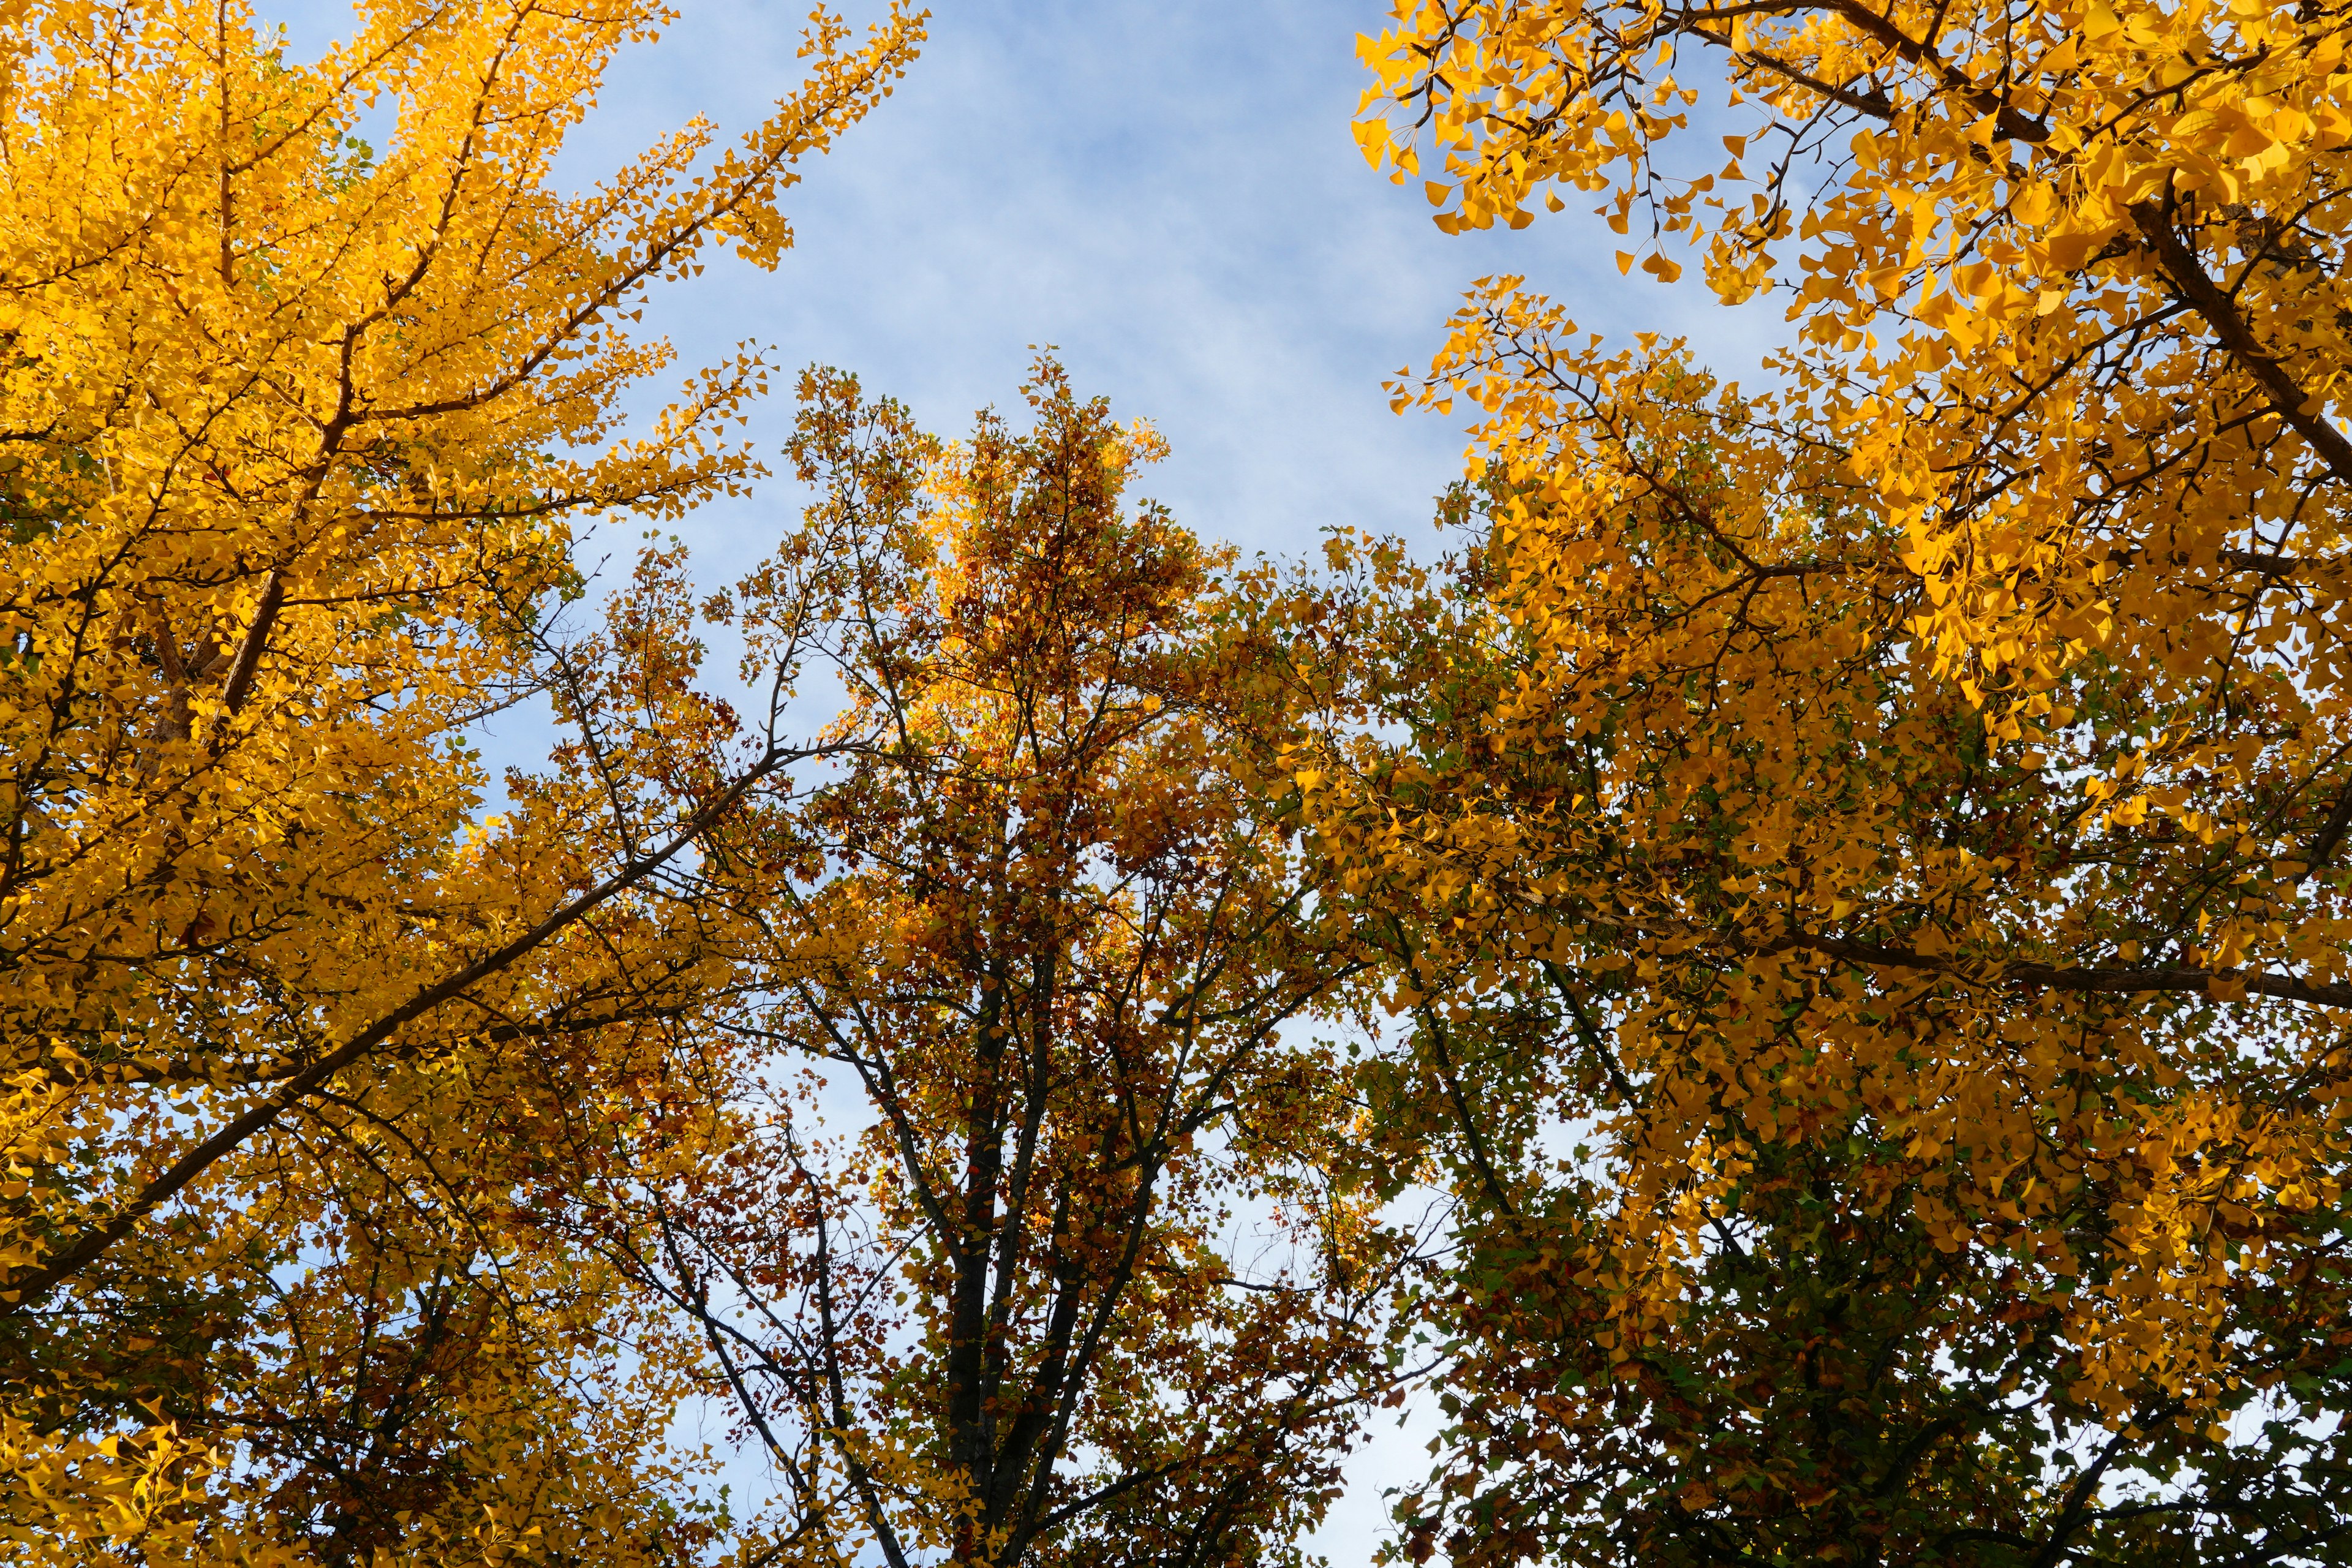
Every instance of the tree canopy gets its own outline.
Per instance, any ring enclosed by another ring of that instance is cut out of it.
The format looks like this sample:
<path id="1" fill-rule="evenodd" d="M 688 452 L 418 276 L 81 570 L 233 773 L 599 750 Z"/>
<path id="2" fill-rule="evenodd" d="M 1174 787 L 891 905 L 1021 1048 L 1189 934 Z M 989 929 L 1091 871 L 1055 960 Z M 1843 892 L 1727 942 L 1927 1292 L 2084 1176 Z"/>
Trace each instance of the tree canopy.
<path id="1" fill-rule="evenodd" d="M 739 141 L 698 121 L 576 195 L 552 172 L 613 58 L 667 24 L 658 7 L 377 0 L 322 59 L 299 62 L 241 6 L 22 5 L 0 13 L 0 1543 L 30 1563 L 229 1565 L 1304 1563 L 1374 1410 L 1422 1393 L 1442 1414 L 1428 1479 L 1395 1498 L 1393 1556 L 1459 1563 L 2297 1564 L 2352 1562 L 2351 1039 L 2352 742 L 2344 634 L 2352 11 L 2321 3 L 1406 0 L 1367 38 L 1359 146 L 1455 233 L 1596 203 L 1625 272 L 1787 305 L 1786 346 L 1754 368 L 1581 330 L 1548 280 L 1481 279 L 1395 402 L 1470 422 L 1442 560 L 1339 527 L 1319 566 L 1243 560 L 1136 493 L 1162 441 L 1037 358 L 1020 404 L 946 441 L 840 370 L 805 372 L 785 462 L 808 503 L 758 569 L 715 590 L 665 526 L 772 475 L 729 430 L 772 374 L 749 347 L 635 419 L 624 400 L 671 363 L 637 312 L 720 247 L 772 266 L 797 171 L 887 96 L 925 37 L 921 14 L 812 17 L 799 82 Z M 525 703 L 557 721 L 550 765 L 490 777 L 482 724 Z M 628 582 L 591 584 L 580 531 L 624 519 L 653 531 Z M 773 1484 L 723 1493 L 698 1413 Z"/>
<path id="2" fill-rule="evenodd" d="M 1796 332 L 1753 387 L 1723 382 L 1678 343 L 1602 344 L 1517 278 L 1483 282 L 1409 400 L 1473 410 L 1476 449 L 1454 519 L 1473 530 L 1458 574 L 1430 581 L 1365 553 L 1365 609 L 1408 658 L 1366 678 L 1366 697 L 1410 738 L 1333 737 L 1312 760 L 1318 822 L 1353 895 L 1397 917 L 1391 945 L 1418 1032 L 1393 1093 L 1400 1137 L 1437 1136 L 1478 1213 L 1444 1321 L 1464 1357 L 1439 1482 L 1407 1509 L 1412 1551 L 1483 1561 L 2336 1562 L 2352 1540 L 2338 1416 L 2346 1398 L 2344 871 L 2336 863 L 2352 811 L 2339 602 L 2348 453 L 2341 432 L 2346 17 L 2331 8 L 1506 4 L 1412 4 L 1364 52 L 1377 72 L 1359 139 L 1397 179 L 1422 172 L 1444 227 L 1519 225 L 1580 190 L 1671 280 L 1686 245 L 1726 300 L 1779 290 Z M 1703 88 L 1732 162 L 1677 164 Z"/>
<path id="3" fill-rule="evenodd" d="M 761 798 L 712 834 L 698 901 L 733 913 L 750 986 L 740 1005 L 698 1018 L 723 1079 L 711 1123 L 637 1155 L 647 1180 L 583 1215 L 591 1236 L 705 1335 L 721 1397 L 785 1483 L 772 1533 L 814 1562 L 864 1548 L 895 1568 L 916 1563 L 1208 1564 L 1289 1562 L 1331 1498 L 1366 1396 L 1393 1385 L 1381 1335 L 1411 1254 L 1341 1145 L 1357 1121 L 1339 1054 L 1303 1030 L 1345 1024 L 1365 964 L 1345 924 L 1318 900 L 1295 842 L 1295 797 L 1268 776 L 1286 683 L 1230 550 L 1204 546 L 1159 508 L 1122 498 L 1163 445 L 1149 426 L 1118 423 L 1043 360 L 1025 388 L 1032 427 L 985 414 L 967 441 L 944 446 L 835 372 L 809 375 L 794 455 L 817 500 L 789 553 L 835 560 L 852 581 L 828 653 L 848 699 L 835 731 L 867 739 L 830 777 L 789 802 Z M 762 623 L 780 574 L 764 566 L 709 614 Z"/>
<path id="4" fill-rule="evenodd" d="M 796 170 L 885 94 L 922 37 L 918 17 L 895 12 L 863 39 L 821 15 L 809 34 L 806 79 L 731 148 L 694 125 L 578 196 L 554 194 L 552 163 L 614 52 L 661 25 L 657 7 L 386 2 L 360 7 L 351 41 L 303 64 L 238 5 L 15 5 L 0 22 L 5 100 L 0 107 L 0 477 L 10 536 L 0 563 L 0 999 L 7 1060 L 0 1118 L 0 1539 L 32 1560 L 494 1561 L 527 1539 L 570 1557 L 690 1551 L 698 1527 L 666 1494 L 659 1421 L 668 1375 L 634 1355 L 612 1280 L 503 1223 L 554 1171 L 515 1122 L 520 1082 L 541 1076 L 625 1115 L 652 1062 L 623 1021 L 658 1016 L 709 986 L 689 920 L 638 889 L 714 816 L 787 758 L 772 734 L 721 777 L 667 780 L 650 767 L 682 713 L 656 681 L 597 689 L 562 658 L 553 615 L 582 590 L 570 531 L 600 513 L 667 519 L 757 472 L 723 429 L 767 374 L 754 354 L 698 372 L 659 419 L 620 432 L 620 397 L 670 357 L 626 326 L 648 289 L 688 274 L 717 245 L 766 265 L 790 237 L 776 203 Z M 515 783 L 511 812 L 483 816 L 487 776 L 468 737 L 483 716 L 544 692 L 614 773 Z"/>

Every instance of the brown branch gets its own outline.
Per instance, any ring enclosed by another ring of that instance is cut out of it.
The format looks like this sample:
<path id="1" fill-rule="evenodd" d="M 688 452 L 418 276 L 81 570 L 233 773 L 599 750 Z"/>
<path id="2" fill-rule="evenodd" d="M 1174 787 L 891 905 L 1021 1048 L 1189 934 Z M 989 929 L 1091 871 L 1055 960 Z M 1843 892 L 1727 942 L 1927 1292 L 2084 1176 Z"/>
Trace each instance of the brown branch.
<path id="1" fill-rule="evenodd" d="M 1884 121 L 1894 118 L 1895 104 L 1881 90 L 1864 93 L 1825 81 L 1777 57 L 1760 50 L 1735 51 L 1733 58 L 1764 68 L 1832 101 Z"/>
<path id="2" fill-rule="evenodd" d="M 2220 552 L 2220 560 L 2226 564 L 2242 571 L 2272 577 L 2291 577 L 2315 565 L 2330 564 L 2334 563 L 2316 562 L 2279 553 L 2225 549 Z"/>
<path id="3" fill-rule="evenodd" d="M 254 619 L 239 648 L 224 691 L 224 706 L 232 715 L 241 709 L 248 695 L 269 636 L 285 602 L 283 568 L 273 568 L 267 577 Z"/>
<path id="4" fill-rule="evenodd" d="M 238 1070 L 189 1061 L 173 1062 L 159 1068 L 125 1068 L 118 1063 L 105 1061 L 91 1070 L 74 1071 L 53 1059 L 18 1069 L 18 1077 L 36 1080 L 49 1090 L 77 1090 L 94 1087 L 189 1085 L 256 1088 L 281 1084 L 308 1068 L 305 1064 L 279 1062 Z M 684 1005 L 671 1005 L 603 1016 L 498 1025 L 467 1033 L 471 1037 L 490 1044 L 558 1040 L 612 1027 L 681 1019 L 689 1012 Z"/>
<path id="5" fill-rule="evenodd" d="M 228 147 L 232 113 L 227 31 L 228 0 L 220 0 L 216 9 L 217 67 L 219 86 L 217 171 L 218 227 L 218 267 L 224 292 L 234 287 L 233 212 L 232 167 Z"/>
<path id="6" fill-rule="evenodd" d="M 297 1104 L 324 1087 L 338 1074 L 364 1059 L 405 1026 L 509 968 L 612 899 L 635 887 L 711 828 L 762 778 L 808 753 L 772 747 L 759 762 L 692 816 L 663 847 L 626 863 L 606 879 L 477 962 L 422 991 L 300 1072 L 189 1152 L 149 1183 L 118 1213 L 32 1269 L 0 1284 L 0 1311 L 21 1312 L 92 1262 L 134 1229 L 142 1220 Z"/>
<path id="7" fill-rule="evenodd" d="M 2348 830 L 2352 830 L 2352 786 L 2347 786 L 2340 795 L 2326 821 L 2305 853 L 2305 868 L 2294 879 L 2298 885 L 2326 867 L 2340 847 Z"/>
<path id="8" fill-rule="evenodd" d="M 2137 203 L 2129 209 L 2136 225 L 2174 290 L 2204 318 L 2235 361 L 2259 384 L 2273 409 L 2314 447 L 2338 482 L 2352 483 L 2352 442 L 2329 423 L 2316 398 L 2307 397 L 2284 366 L 2262 345 L 2224 291 L 2209 276 L 2160 207 L 2153 203 Z"/>
<path id="9" fill-rule="evenodd" d="M 2048 139 L 2047 127 L 2029 119 L 2006 102 L 2001 95 L 1979 84 L 1958 66 L 1944 58 L 1931 44 L 1916 40 L 1885 17 L 1870 9 L 1862 0 L 1838 0 L 1831 8 L 1911 63 L 1936 73 L 1945 86 L 1983 114 L 1994 115 L 1999 136 L 2038 145 Z"/>
<path id="10" fill-rule="evenodd" d="M 1941 958 L 1900 946 L 1855 942 L 1805 932 L 1749 949 L 1759 954 L 1808 950 L 1870 967 L 1906 969 L 1944 974 L 1972 984 L 2013 984 L 2081 994 L 2210 994 L 2215 985 L 2242 988 L 2246 994 L 2327 1006 L 2352 1007 L 2352 984 L 2312 983 L 2292 975 L 2182 966 L 2107 968 Z"/>
<path id="11" fill-rule="evenodd" d="M 319 453 L 303 492 L 294 504 L 293 516 L 298 533 L 301 521 L 323 489 L 355 417 L 357 399 L 354 372 L 355 349 L 372 324 L 390 310 L 389 304 L 345 329 L 339 351 L 337 408 L 320 429 Z M 285 565 L 270 569 L 253 622 L 237 653 L 224 691 L 224 705 L 228 714 L 236 715 L 247 700 L 275 622 L 286 604 Z M 400 289 L 403 293 L 421 278 L 425 264 L 423 260 Z"/>
<path id="12" fill-rule="evenodd" d="M 1504 1187 L 1463 1088 L 1448 1047 L 1443 1023 L 1433 1009 L 1423 1005 L 1420 1011 L 1442 1074 L 1442 1080 L 1462 1127 L 1472 1163 L 1488 1198 L 1507 1220 L 1517 1219 L 1517 1209 Z"/>

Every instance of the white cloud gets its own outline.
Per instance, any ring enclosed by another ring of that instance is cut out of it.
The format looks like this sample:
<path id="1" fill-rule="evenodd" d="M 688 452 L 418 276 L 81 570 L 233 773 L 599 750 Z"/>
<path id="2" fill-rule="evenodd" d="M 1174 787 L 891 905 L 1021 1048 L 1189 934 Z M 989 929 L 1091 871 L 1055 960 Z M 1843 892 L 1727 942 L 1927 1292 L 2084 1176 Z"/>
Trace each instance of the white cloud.
<path id="1" fill-rule="evenodd" d="M 1431 499 L 1460 471 L 1460 437 L 1440 418 L 1390 414 L 1381 377 L 1425 360 L 1465 281 L 1486 271 L 1524 271 L 1602 331 L 1700 330 L 1737 364 L 1769 332 L 1769 316 L 1723 312 L 1698 290 L 1620 278 L 1600 221 L 1571 213 L 1521 232 L 1449 238 L 1433 229 L 1417 192 L 1394 188 L 1365 168 L 1347 129 L 1361 84 L 1352 40 L 1382 20 L 1379 8 L 1333 0 L 975 3 L 940 6 L 929 49 L 892 100 L 814 163 L 790 205 L 799 242 L 773 276 L 726 262 L 646 311 L 691 363 L 718 357 L 743 336 L 772 343 L 784 366 L 824 361 L 859 373 L 869 391 L 904 397 L 934 429 L 955 435 L 982 404 L 1011 405 L 1033 342 L 1057 345 L 1077 384 L 1160 425 L 1174 449 L 1148 488 L 1192 528 L 1251 548 L 1299 553 L 1334 523 L 1427 534 Z M 695 6 L 658 46 L 623 59 L 570 164 L 588 178 L 698 111 L 729 129 L 748 125 L 793 78 L 798 8 L 729 1 Z M 789 498 L 776 495 L 705 515 L 689 536 L 724 555 L 754 554 Z M 782 397 L 754 425 L 771 450 L 790 423 Z"/>

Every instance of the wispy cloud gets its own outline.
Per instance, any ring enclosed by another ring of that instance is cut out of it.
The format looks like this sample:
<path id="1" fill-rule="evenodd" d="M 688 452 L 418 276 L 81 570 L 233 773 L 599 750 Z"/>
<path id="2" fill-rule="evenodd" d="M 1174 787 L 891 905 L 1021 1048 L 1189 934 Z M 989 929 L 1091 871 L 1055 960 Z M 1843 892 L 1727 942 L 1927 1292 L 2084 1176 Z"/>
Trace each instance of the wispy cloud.
<path id="1" fill-rule="evenodd" d="M 1383 18 L 1378 6 L 1333 1 L 983 0 L 940 6 L 931 47 L 893 100 L 810 170 L 793 206 L 798 244 L 774 276 L 721 265 L 646 312 L 695 363 L 750 336 L 772 344 L 783 363 L 833 363 L 910 402 L 932 427 L 955 434 L 979 405 L 1011 401 L 1032 343 L 1057 344 L 1077 384 L 1160 426 L 1174 453 L 1149 487 L 1192 528 L 1253 548 L 1298 553 L 1333 523 L 1427 533 L 1431 498 L 1460 471 L 1460 436 L 1442 419 L 1389 413 L 1381 376 L 1424 361 L 1464 284 L 1486 271 L 1524 271 L 1602 331 L 1702 329 L 1727 363 L 1750 361 L 1775 322 L 1769 310 L 1727 315 L 1696 289 L 1620 278 L 1605 228 L 1573 212 L 1521 232 L 1448 238 L 1431 226 L 1418 192 L 1394 188 L 1365 168 L 1347 129 L 1361 84 L 1352 40 Z M 793 73 L 797 8 L 730 2 L 694 6 L 659 47 L 625 58 L 578 145 L 582 172 L 605 167 L 698 111 L 729 127 L 748 123 Z M 708 514 L 694 536 L 719 554 L 755 553 L 787 496 Z M 755 434 L 772 447 L 791 417 L 780 398 Z"/>

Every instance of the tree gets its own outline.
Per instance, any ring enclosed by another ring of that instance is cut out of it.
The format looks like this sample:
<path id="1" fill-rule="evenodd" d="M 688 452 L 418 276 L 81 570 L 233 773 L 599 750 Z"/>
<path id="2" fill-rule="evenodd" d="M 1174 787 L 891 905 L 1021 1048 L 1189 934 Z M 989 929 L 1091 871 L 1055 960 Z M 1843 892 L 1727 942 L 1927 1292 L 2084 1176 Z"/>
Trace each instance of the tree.
<path id="1" fill-rule="evenodd" d="M 896 10 L 862 42 L 827 15 L 813 19 L 807 79 L 732 148 L 697 122 L 583 195 L 557 195 L 553 162 L 617 48 L 653 36 L 657 7 L 382 0 L 319 62 L 295 63 L 241 3 L 106 7 L 35 4 L 7 13 L 0 148 L 0 475 L 10 539 L 0 566 L 0 1001 L 8 1061 L 0 1124 L 0 1538 L 39 1560 L 491 1561 L 527 1547 L 569 1555 L 689 1552 L 708 1533 L 660 1498 L 661 1363 L 625 1355 L 625 1282 L 535 1246 L 510 1216 L 561 1183 L 530 1132 L 530 1103 L 554 1086 L 581 1111 L 639 1113 L 667 1037 L 646 1028 L 725 976 L 648 880 L 792 754 L 773 726 L 718 777 L 664 771 L 723 718 L 646 663 L 621 680 L 566 647 L 554 616 L 583 591 L 570 530 L 582 516 L 667 517 L 758 472 L 720 433 L 766 376 L 756 354 L 703 371 L 650 426 L 623 431 L 620 398 L 670 355 L 625 330 L 650 289 L 696 271 L 714 244 L 765 267 L 791 237 L 777 205 L 796 167 L 885 95 L 922 37 L 920 17 Z M 567 770 L 508 784 L 513 810 L 488 819 L 473 725 L 543 693 L 572 730 Z"/>
<path id="2" fill-rule="evenodd" d="M 1347 1005 L 1358 944 L 1316 904 L 1292 841 L 1296 796 L 1265 774 L 1285 719 L 1279 662 L 1245 609 L 1259 584 L 1151 507 L 1121 504 L 1132 470 L 1160 455 L 1158 437 L 1074 395 L 1050 359 L 1026 384 L 1033 429 L 983 414 L 969 443 L 942 448 L 836 373 L 812 373 L 795 457 L 819 498 L 784 559 L 840 562 L 845 613 L 828 646 L 849 704 L 831 732 L 859 745 L 796 800 L 768 795 L 711 838 L 705 901 L 746 921 L 747 1001 L 706 1048 L 727 1074 L 713 1121 L 635 1146 L 639 1182 L 582 1208 L 583 1233 L 682 1308 L 707 1338 L 712 1374 L 782 1480 L 774 1552 L 823 1563 L 871 1549 L 888 1563 L 1229 1563 L 1290 1561 L 1330 1499 L 1364 1399 L 1386 1383 L 1380 1331 L 1405 1257 L 1338 1153 L 1356 1117 L 1335 1052 L 1297 1030 Z M 757 629 L 775 592 L 765 570 L 709 612 Z"/>
<path id="3" fill-rule="evenodd" d="M 1460 1561 L 2341 1562 L 2352 1544 L 2343 1187 L 2347 1162 L 2343 844 L 2352 808 L 2341 634 L 2346 121 L 2340 8 L 1813 5 L 1644 6 L 1430 0 L 1373 41 L 1364 146 L 1401 179 L 1429 156 L 1442 225 L 1523 224 L 1563 185 L 1597 193 L 1620 233 L 1648 218 L 1651 271 L 1671 281 L 1687 240 L 1727 300 L 1785 288 L 1798 333 L 1762 393 L 1719 383 L 1674 344 L 1607 349 L 1515 279 L 1481 285 L 1414 397 L 1478 410 L 1473 472 L 1452 513 L 1477 529 L 1450 577 L 1425 581 L 1374 552 L 1361 608 L 1396 653 L 1363 692 L 1405 737 L 1332 739 L 1296 757 L 1338 892 L 1381 910 L 1413 1046 L 1391 1069 L 1389 1131 L 1451 1169 L 1471 1214 L 1444 1321 L 1463 1358 L 1438 1481 L 1405 1509 L 1407 1545 Z M 1667 172 L 1695 97 L 1673 74 L 1691 50 L 1757 120 L 1724 167 Z"/>

